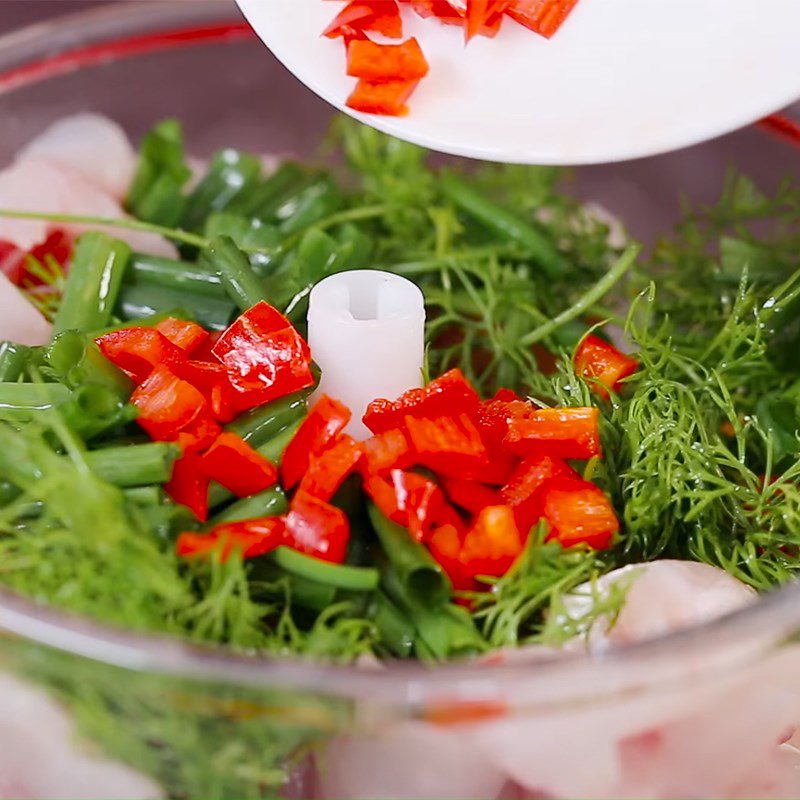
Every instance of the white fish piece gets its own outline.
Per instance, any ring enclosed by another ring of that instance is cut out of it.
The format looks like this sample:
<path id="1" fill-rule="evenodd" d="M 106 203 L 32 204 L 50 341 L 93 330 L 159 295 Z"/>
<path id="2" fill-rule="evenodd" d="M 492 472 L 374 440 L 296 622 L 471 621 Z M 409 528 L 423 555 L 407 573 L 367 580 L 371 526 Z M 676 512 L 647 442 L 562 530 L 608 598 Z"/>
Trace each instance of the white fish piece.
<path id="1" fill-rule="evenodd" d="M 0 172 L 0 209 L 35 212 L 46 214 L 92 216 L 112 218 L 126 218 L 124 211 L 116 199 L 74 170 L 39 157 L 29 157 Z M 13 243 L 21 250 L 27 251 L 46 240 L 49 232 L 55 228 L 62 228 L 73 236 L 98 226 L 55 223 L 44 220 L 17 219 L 0 216 L 0 239 Z M 108 232 L 126 242 L 134 249 L 150 254 L 174 258 L 178 254 L 173 245 L 161 237 L 148 233 L 109 226 Z"/>
<path id="2" fill-rule="evenodd" d="M 658 637 L 676 630 L 708 622 L 732 612 L 756 600 L 756 592 L 723 570 L 704 563 L 666 559 L 647 563 L 629 565 L 613 571 L 601 577 L 595 584 L 594 591 L 607 594 L 610 588 L 623 582 L 627 586 L 624 604 L 616 622 L 611 626 L 607 620 L 599 619 L 589 633 L 588 645 L 591 652 L 603 652 L 613 647 Z M 592 585 L 585 584 L 564 599 L 567 612 L 574 620 L 584 616 L 590 609 L 593 602 Z"/>
<path id="3" fill-rule="evenodd" d="M 41 689 L 6 673 L 0 673 L 0 706 L 3 710 L 0 720 L 0 798 L 31 798 L 53 800 L 95 800 L 155 800 L 164 796 L 162 790 L 149 778 L 120 763 L 103 758 L 86 742 L 78 738 L 73 722 L 65 709 L 54 701 Z"/>
<path id="4" fill-rule="evenodd" d="M 118 200 L 123 200 L 132 180 L 136 166 L 136 154 L 125 132 L 120 125 L 104 116 L 92 113 L 80 113 L 56 121 L 39 136 L 26 145 L 17 156 L 18 161 L 42 158 L 80 173 L 85 179 L 93 183 Z"/>
<path id="5" fill-rule="evenodd" d="M 490 800 L 497 797 L 506 780 L 504 773 L 490 763 L 480 750 L 456 732 L 427 722 L 407 721 L 391 725 L 386 729 L 351 737 L 340 737 L 332 740 L 318 761 L 319 798 L 347 798 L 351 800 L 446 800 Z"/>
<path id="6" fill-rule="evenodd" d="M 18 288 L 0 271 L 0 320 L 0 340 L 6 340 L 32 346 L 43 345 L 49 343 L 51 337 L 52 327 L 35 306 L 31 304 Z"/>
<path id="7" fill-rule="evenodd" d="M 371 435 L 361 420 L 368 404 L 376 398 L 394 399 L 409 389 L 421 386 L 424 355 L 425 308 L 423 295 L 417 286 L 403 277 L 376 270 L 354 270 L 329 276 L 315 286 L 310 294 L 308 316 L 309 343 L 314 360 L 323 371 L 318 393 L 325 393 L 345 404 L 354 413 L 347 432 L 360 441 Z"/>

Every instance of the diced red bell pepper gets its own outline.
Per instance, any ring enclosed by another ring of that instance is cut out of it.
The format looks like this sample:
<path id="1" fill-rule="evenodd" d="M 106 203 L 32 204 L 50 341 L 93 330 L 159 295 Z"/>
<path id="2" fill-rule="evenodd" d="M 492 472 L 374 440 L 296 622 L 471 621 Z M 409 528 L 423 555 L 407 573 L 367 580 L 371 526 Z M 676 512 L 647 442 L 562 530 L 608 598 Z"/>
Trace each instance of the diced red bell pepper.
<path id="1" fill-rule="evenodd" d="M 355 471 L 361 459 L 363 452 L 363 447 L 348 435 L 342 435 L 332 445 L 319 455 L 311 457 L 309 466 L 298 487 L 298 491 L 307 493 L 325 501 L 331 500 L 349 475 Z"/>
<path id="2" fill-rule="evenodd" d="M 585 480 L 568 477 L 554 477 L 543 485 L 541 489 L 543 497 L 543 515 L 550 526 L 549 539 L 557 539 L 565 548 L 583 543 L 594 549 L 606 549 L 611 546 L 614 537 L 620 528 L 619 521 L 609 500 L 599 487 Z"/>
<path id="3" fill-rule="evenodd" d="M 487 451 L 475 426 L 467 415 L 462 414 L 456 417 L 443 416 L 432 419 L 425 418 L 417 419 L 407 415 L 405 422 L 416 463 L 427 467 L 442 475 L 478 479 L 491 468 Z"/>
<path id="4" fill-rule="evenodd" d="M 176 440 L 184 452 L 201 453 L 211 446 L 223 430 L 217 422 L 209 413 L 205 412 L 200 415 L 179 433 Z"/>
<path id="5" fill-rule="evenodd" d="M 209 332 L 196 323 L 171 317 L 158 322 L 155 328 L 160 332 L 172 343 L 188 354 L 198 349 L 209 337 Z"/>
<path id="6" fill-rule="evenodd" d="M 395 0 L 352 0 L 337 16 L 325 30 L 322 34 L 330 39 L 344 36 L 353 31 L 372 32 L 381 34 L 390 38 L 400 38 L 402 34 L 402 20 L 399 9 Z"/>
<path id="7" fill-rule="evenodd" d="M 224 524 L 216 527 L 209 534 L 183 533 L 177 538 L 176 549 L 179 556 L 188 557 L 209 556 L 218 552 L 221 562 L 226 561 L 235 551 L 239 551 L 243 558 L 252 558 L 267 554 L 285 541 L 285 526 L 283 520 L 277 516 Z"/>
<path id="8" fill-rule="evenodd" d="M 347 47 L 347 75 L 371 81 L 404 80 L 418 80 L 426 76 L 430 68 L 416 38 L 411 38 L 401 44 L 379 44 L 366 39 L 352 41 Z"/>
<path id="9" fill-rule="evenodd" d="M 406 511 L 398 508 L 397 495 L 394 485 L 386 476 L 370 475 L 364 477 L 364 490 L 384 516 L 399 525 L 408 527 L 408 516 Z"/>
<path id="10" fill-rule="evenodd" d="M 465 414 L 473 418 L 478 412 L 480 401 L 477 393 L 459 369 L 453 369 L 432 381 L 423 389 L 412 389 L 402 395 L 396 400 L 379 399 L 370 403 L 363 418 L 364 424 L 374 433 L 381 433 L 391 429 L 403 427 L 406 415 L 418 418 L 433 418 L 446 415 L 453 416 Z"/>
<path id="11" fill-rule="evenodd" d="M 215 344 L 212 351 L 227 369 L 231 383 L 243 395 L 241 399 L 249 407 L 265 403 L 312 385 L 311 360 L 308 345 L 285 317 L 263 300 L 241 315 L 224 333 Z"/>
<path id="12" fill-rule="evenodd" d="M 194 386 L 175 375 L 168 366 L 163 364 L 156 367 L 145 381 L 132 393 L 131 402 L 139 411 L 137 422 L 155 441 L 175 441 L 180 433 L 199 417 L 208 411 L 203 395 Z"/>
<path id="13" fill-rule="evenodd" d="M 425 541 L 434 527 L 446 524 L 461 525 L 461 520 L 457 512 L 448 502 L 440 487 L 434 482 L 419 474 L 398 469 L 392 471 L 390 478 L 394 491 L 398 512 L 404 520 L 401 524 L 408 528 L 412 536 L 419 541 Z"/>
<path id="14" fill-rule="evenodd" d="M 428 547 L 434 559 L 443 569 L 450 579 L 454 589 L 461 591 L 475 590 L 479 587 L 473 576 L 469 574 L 462 558 L 463 541 L 464 535 L 455 525 L 448 524 L 434 530 L 428 542 Z"/>
<path id="15" fill-rule="evenodd" d="M 634 358 L 623 353 L 615 347 L 595 335 L 587 335 L 579 344 L 574 356 L 574 363 L 577 374 L 590 381 L 591 388 L 597 394 L 606 400 L 609 396 L 609 390 L 616 392 L 621 388 L 621 381 L 635 372 L 638 367 L 638 361 Z"/>
<path id="16" fill-rule="evenodd" d="M 487 507 L 479 514 L 472 527 L 467 533 L 464 539 L 461 559 L 468 573 L 473 576 L 485 575 L 499 577 L 505 574 L 523 550 L 524 540 L 517 528 L 513 512 L 508 506 L 501 505 Z"/>
<path id="17" fill-rule="evenodd" d="M 465 32 L 467 41 L 484 32 L 490 35 L 495 35 L 502 21 L 502 16 L 511 0 L 466 0 Z"/>
<path id="18" fill-rule="evenodd" d="M 216 363 L 221 363 L 217 357 L 213 354 L 213 348 L 224 333 L 223 331 L 211 331 L 205 341 L 194 350 L 191 355 L 194 360 L 206 361 Z"/>
<path id="19" fill-rule="evenodd" d="M 537 409 L 528 419 L 516 419 L 510 423 L 508 433 L 505 440 L 511 451 L 523 455 L 532 454 L 547 454 L 554 458 L 571 459 L 587 459 L 602 454 L 599 430 L 599 410 L 593 407 Z"/>
<path id="20" fill-rule="evenodd" d="M 502 450 L 505 438 L 508 433 L 510 423 L 515 420 L 530 418 L 535 413 L 535 408 L 531 403 L 517 398 L 511 399 L 500 399 L 496 397 L 491 400 L 482 403 L 477 414 L 477 425 L 481 435 L 488 448 L 493 451 Z"/>
<path id="21" fill-rule="evenodd" d="M 240 412 L 239 406 L 240 394 L 230 382 L 227 371 L 222 364 L 216 362 L 189 359 L 172 364 L 172 369 L 180 377 L 195 386 L 203 395 L 215 418 L 221 422 L 226 423 L 236 418 Z"/>
<path id="22" fill-rule="evenodd" d="M 543 500 L 540 489 L 549 479 L 556 477 L 568 477 L 576 479 L 581 477 L 564 461 L 545 455 L 534 455 L 526 459 L 519 465 L 502 491 L 502 497 L 506 504 L 514 511 L 518 529 L 525 534 L 539 521 L 543 512 Z"/>
<path id="23" fill-rule="evenodd" d="M 184 352 L 161 333 L 153 328 L 132 327 L 104 334 L 95 340 L 100 350 L 107 359 L 131 378 L 137 385 L 143 383 L 157 365 L 178 362 L 185 358 Z"/>
<path id="24" fill-rule="evenodd" d="M 525 402 L 523 397 L 513 390 L 508 388 L 499 388 L 489 402 L 502 402 L 507 403 L 515 401 Z"/>
<path id="25" fill-rule="evenodd" d="M 455 477 L 444 476 L 441 480 L 442 487 L 447 497 L 457 506 L 473 514 L 479 514 L 485 507 L 502 504 L 503 499 L 497 490 L 478 482 Z"/>
<path id="26" fill-rule="evenodd" d="M 568 17 L 578 0 L 512 0 L 506 12 L 512 19 L 539 34 L 548 38 L 552 37 Z"/>
<path id="27" fill-rule="evenodd" d="M 465 4 L 452 4 L 446 0 L 411 0 L 411 4 L 414 11 L 420 16 L 424 18 L 434 17 L 445 23 L 450 24 L 463 25 L 464 23 L 466 8 Z"/>
<path id="28" fill-rule="evenodd" d="M 298 491 L 292 499 L 289 512 L 285 517 L 287 540 L 290 545 L 299 551 L 333 563 L 343 563 L 347 553 L 350 532 L 348 519 L 344 512 L 334 506 L 303 491 Z"/>
<path id="29" fill-rule="evenodd" d="M 208 516 L 208 494 L 210 481 L 201 468 L 201 458 L 197 452 L 187 450 L 182 457 L 175 462 L 171 479 L 164 487 L 165 491 L 175 502 L 185 506 L 194 514 L 197 519 L 204 522 Z"/>
<path id="30" fill-rule="evenodd" d="M 348 424 L 352 416 L 350 411 L 341 403 L 323 394 L 312 408 L 283 454 L 281 465 L 281 476 L 284 487 L 289 490 L 299 482 L 308 469 L 310 458 L 322 454 L 335 440 Z"/>
<path id="31" fill-rule="evenodd" d="M 232 432 L 224 432 L 219 435 L 216 440 L 201 457 L 201 468 L 208 477 L 220 484 L 239 497 L 245 497 L 256 494 L 275 485 L 278 480 L 278 468 L 255 450 L 240 437 Z"/>
<path id="32" fill-rule="evenodd" d="M 395 468 L 403 468 L 409 465 L 409 455 L 410 447 L 405 433 L 399 429 L 392 429 L 374 436 L 364 442 L 364 471 L 368 474 L 378 475 Z"/>
<path id="33" fill-rule="evenodd" d="M 408 112 L 407 102 L 419 83 L 419 80 L 398 80 L 368 81 L 361 78 L 346 101 L 346 105 L 353 110 L 364 113 L 389 116 L 406 116 Z"/>

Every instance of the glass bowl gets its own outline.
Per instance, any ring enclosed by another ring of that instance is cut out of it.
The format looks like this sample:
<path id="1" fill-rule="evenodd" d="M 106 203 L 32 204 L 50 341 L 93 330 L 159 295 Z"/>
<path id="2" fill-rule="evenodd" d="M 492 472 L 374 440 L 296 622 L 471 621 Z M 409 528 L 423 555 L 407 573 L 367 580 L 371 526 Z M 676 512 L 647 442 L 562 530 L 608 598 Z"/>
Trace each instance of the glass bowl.
<path id="1" fill-rule="evenodd" d="M 0 795 L 7 797 L 407 797 L 798 797 L 800 789 L 793 747 L 785 742 L 800 719 L 799 655 L 792 636 L 800 629 L 800 587 L 790 586 L 725 619 L 598 657 L 575 652 L 556 656 L 502 655 L 482 664 L 457 664 L 433 669 L 414 664 L 338 666 L 253 657 L 105 627 L 0 591 Z M 117 119 L 135 140 L 157 120 L 173 115 L 184 122 L 191 151 L 201 157 L 228 143 L 253 151 L 303 155 L 319 143 L 332 110 L 297 82 L 254 40 L 229 2 L 116 3 L 0 37 L 0 164 L 54 119 L 85 109 Z M 691 149 L 626 164 L 580 168 L 575 175 L 575 191 L 625 219 L 634 235 L 647 241 L 676 220 L 681 196 L 698 203 L 715 199 L 728 165 L 736 165 L 768 189 L 800 166 L 800 149 L 791 146 L 792 126 L 775 120 Z M 783 126 L 784 141 L 764 130 Z"/>

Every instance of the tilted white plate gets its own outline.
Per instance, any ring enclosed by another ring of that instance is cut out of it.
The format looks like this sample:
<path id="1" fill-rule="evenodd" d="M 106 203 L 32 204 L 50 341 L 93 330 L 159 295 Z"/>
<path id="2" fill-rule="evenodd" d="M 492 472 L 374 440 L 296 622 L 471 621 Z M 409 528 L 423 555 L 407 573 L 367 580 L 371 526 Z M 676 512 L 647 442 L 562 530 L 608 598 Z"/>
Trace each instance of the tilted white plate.
<path id="1" fill-rule="evenodd" d="M 581 0 L 554 39 L 546 40 L 507 19 L 495 40 L 477 36 L 465 49 L 462 29 L 419 18 L 404 4 L 404 34 L 417 36 L 432 68 L 410 101 L 411 113 L 403 119 L 352 113 L 344 104 L 356 81 L 346 76 L 343 41 L 323 38 L 320 34 L 345 4 L 328 0 L 238 0 L 240 7 L 260 37 L 289 70 L 324 99 L 353 116 L 391 134 L 443 152 L 498 161 L 547 164 L 572 164 L 606 162 L 645 156 L 689 145 L 733 130 L 781 108 L 800 97 L 800 0 Z M 264 102 L 269 102 L 269 86 L 264 86 Z"/>

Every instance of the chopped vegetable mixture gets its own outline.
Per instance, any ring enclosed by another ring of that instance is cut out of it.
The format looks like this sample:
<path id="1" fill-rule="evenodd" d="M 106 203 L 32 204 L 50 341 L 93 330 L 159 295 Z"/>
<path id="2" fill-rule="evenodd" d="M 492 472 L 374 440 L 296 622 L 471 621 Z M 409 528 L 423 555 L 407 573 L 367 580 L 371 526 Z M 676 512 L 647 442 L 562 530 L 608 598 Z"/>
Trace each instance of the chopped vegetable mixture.
<path id="1" fill-rule="evenodd" d="M 468 171 L 428 165 L 425 152 L 349 122 L 338 122 L 331 140 L 345 158 L 337 170 L 287 161 L 268 173 L 257 156 L 229 149 L 216 154 L 192 188 L 180 125 L 166 120 L 145 136 L 125 201 L 126 217 L 85 216 L 4 209 L 0 218 L 44 220 L 47 236 L 32 247 L 0 241 L 2 271 L 53 324 L 47 344 L 2 343 L 0 362 L 0 581 L 29 597 L 138 629 L 164 631 L 250 650 L 350 661 L 362 654 L 440 661 L 527 642 L 560 644 L 614 614 L 625 597 L 594 591 L 598 577 L 627 564 L 669 557 L 704 562 L 763 592 L 796 575 L 800 542 L 797 340 L 798 188 L 789 182 L 769 199 L 744 177 L 732 176 L 718 206 L 692 212 L 646 261 L 636 242 L 612 243 L 608 228 L 563 190 L 556 169 L 484 166 Z M 375 397 L 362 418 L 372 435 L 360 442 L 347 433 L 354 411 L 317 390 L 320 374 L 306 340 L 305 318 L 312 285 L 338 271 L 378 268 L 412 279 L 424 292 L 428 315 L 425 378 L 399 397 Z M 385 61 L 404 65 L 404 80 L 419 80 L 427 66 L 415 42 L 387 51 L 355 35 L 347 51 L 351 72 L 369 82 Z M 559 612 L 565 596 L 590 587 L 579 619 Z M 369 3 L 352 3 L 328 34 L 352 27 Z M 134 234 L 162 242 L 161 255 L 138 249 Z M 467 4 L 467 32 L 482 31 L 472 15 L 477 4 Z M 373 15 L 385 34 L 395 17 Z"/>

